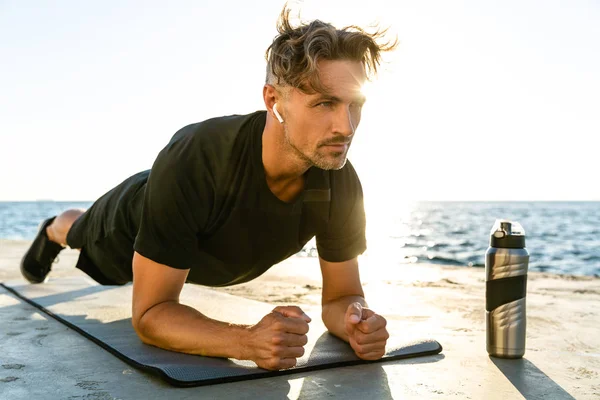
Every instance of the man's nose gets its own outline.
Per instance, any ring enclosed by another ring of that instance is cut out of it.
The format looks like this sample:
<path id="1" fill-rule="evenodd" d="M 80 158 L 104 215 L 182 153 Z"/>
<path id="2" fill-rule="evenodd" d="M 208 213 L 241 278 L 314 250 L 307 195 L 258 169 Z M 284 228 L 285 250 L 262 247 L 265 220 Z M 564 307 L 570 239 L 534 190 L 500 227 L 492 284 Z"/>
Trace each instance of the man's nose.
<path id="1" fill-rule="evenodd" d="M 336 131 L 345 136 L 352 136 L 356 129 L 356 122 L 352 112 L 349 106 L 339 107 L 336 117 Z"/>

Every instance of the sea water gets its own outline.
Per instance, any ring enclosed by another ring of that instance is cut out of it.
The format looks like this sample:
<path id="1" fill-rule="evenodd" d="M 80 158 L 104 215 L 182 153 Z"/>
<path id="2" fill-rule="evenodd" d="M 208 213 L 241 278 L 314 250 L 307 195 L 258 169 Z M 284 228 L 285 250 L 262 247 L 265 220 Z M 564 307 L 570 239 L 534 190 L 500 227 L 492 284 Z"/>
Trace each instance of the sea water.
<path id="1" fill-rule="evenodd" d="M 484 255 L 489 243 L 489 232 L 496 218 L 502 218 L 519 221 L 526 231 L 526 243 L 530 256 L 530 270 L 583 275 L 600 275 L 600 202 L 415 202 L 403 204 L 390 210 L 378 210 L 377 214 L 367 212 L 367 234 L 368 248 L 366 254 L 373 253 L 385 254 L 389 262 L 398 264 L 415 263 L 432 263 L 461 266 L 483 267 Z M 32 240 L 41 221 L 70 208 L 88 208 L 93 202 L 67 202 L 39 201 L 35 202 L 0 202 L 0 239 Z M 300 254 L 316 256 L 315 241 L 311 240 Z"/>

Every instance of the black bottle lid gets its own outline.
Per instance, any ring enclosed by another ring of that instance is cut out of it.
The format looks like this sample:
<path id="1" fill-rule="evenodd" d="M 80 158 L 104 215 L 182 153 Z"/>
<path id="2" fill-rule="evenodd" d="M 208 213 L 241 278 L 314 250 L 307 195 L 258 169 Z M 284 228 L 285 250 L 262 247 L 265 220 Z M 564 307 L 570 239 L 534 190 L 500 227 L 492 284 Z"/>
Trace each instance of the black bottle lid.
<path id="1" fill-rule="evenodd" d="M 525 248 L 525 233 L 522 227 L 518 222 L 501 219 L 497 219 L 490 233 L 490 246 L 496 248 Z"/>

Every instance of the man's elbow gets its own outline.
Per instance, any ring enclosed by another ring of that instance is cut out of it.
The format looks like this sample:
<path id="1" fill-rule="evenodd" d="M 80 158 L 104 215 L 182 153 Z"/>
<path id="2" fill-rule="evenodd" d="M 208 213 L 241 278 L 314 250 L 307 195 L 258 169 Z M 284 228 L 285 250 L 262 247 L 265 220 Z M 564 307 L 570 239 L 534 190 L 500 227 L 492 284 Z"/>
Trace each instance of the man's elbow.
<path id="1" fill-rule="evenodd" d="M 149 325 L 147 319 L 143 317 L 147 315 L 147 311 L 138 315 L 134 314 L 132 317 L 132 324 L 133 328 L 137 335 L 143 343 L 151 345 L 153 344 L 148 333 Z"/>

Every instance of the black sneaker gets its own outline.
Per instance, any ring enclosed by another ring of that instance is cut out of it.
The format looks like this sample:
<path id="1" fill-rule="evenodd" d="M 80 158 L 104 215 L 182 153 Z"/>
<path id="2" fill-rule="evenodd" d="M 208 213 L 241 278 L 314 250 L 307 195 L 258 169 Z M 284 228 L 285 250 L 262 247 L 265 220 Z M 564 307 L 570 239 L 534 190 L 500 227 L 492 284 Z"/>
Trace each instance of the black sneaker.
<path id="1" fill-rule="evenodd" d="M 41 226 L 37 235 L 32 244 L 22 259 L 20 267 L 22 275 L 31 283 L 43 283 L 46 279 L 56 258 L 63 247 L 59 244 L 50 241 L 46 233 L 46 228 L 54 221 L 55 216 L 42 222 Z"/>

